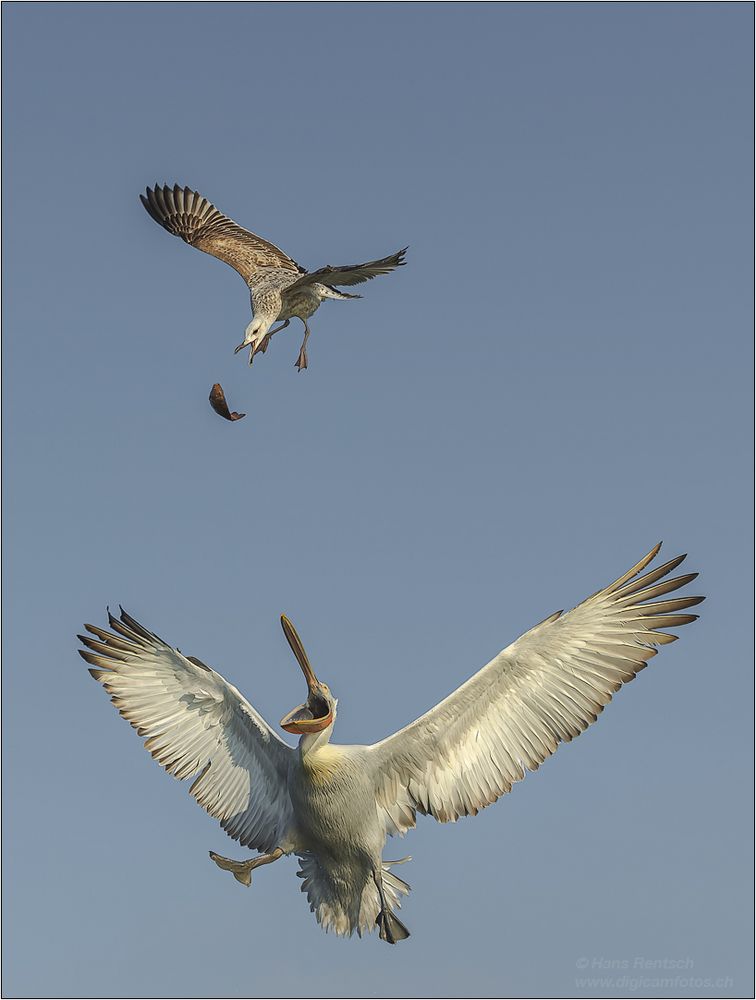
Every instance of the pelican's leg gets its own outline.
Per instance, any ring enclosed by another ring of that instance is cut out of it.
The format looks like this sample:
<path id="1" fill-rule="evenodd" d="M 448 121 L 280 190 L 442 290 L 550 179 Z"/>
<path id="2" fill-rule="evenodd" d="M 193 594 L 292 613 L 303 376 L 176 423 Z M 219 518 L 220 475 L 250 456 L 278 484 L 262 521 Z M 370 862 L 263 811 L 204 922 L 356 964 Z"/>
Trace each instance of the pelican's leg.
<path id="1" fill-rule="evenodd" d="M 310 334 L 309 327 L 306 320 L 302 319 L 305 329 L 305 335 L 300 350 L 298 358 L 295 364 L 299 371 L 308 368 L 306 346 Z"/>
<path id="2" fill-rule="evenodd" d="M 247 886 L 251 885 L 251 872 L 256 868 L 274 862 L 284 855 L 282 848 L 277 848 L 269 854 L 264 854 L 246 861 L 235 861 L 218 855 L 210 850 L 209 855 L 219 868 L 231 872 L 238 881 Z"/>
<path id="3" fill-rule="evenodd" d="M 374 870 L 373 876 L 380 898 L 380 909 L 375 922 L 379 928 L 379 937 L 388 943 L 394 944 L 410 936 L 410 932 L 396 916 L 391 909 L 387 902 L 384 893 L 381 872 Z"/>

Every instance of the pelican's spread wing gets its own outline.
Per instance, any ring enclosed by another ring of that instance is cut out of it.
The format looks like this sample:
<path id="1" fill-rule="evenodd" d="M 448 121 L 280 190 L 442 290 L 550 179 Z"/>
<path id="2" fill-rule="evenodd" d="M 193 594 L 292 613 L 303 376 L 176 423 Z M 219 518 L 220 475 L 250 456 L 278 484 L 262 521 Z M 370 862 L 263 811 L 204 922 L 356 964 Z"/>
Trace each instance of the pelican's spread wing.
<path id="1" fill-rule="evenodd" d="M 292 270 L 295 274 L 304 273 L 304 269 L 276 246 L 238 225 L 215 208 L 208 200 L 187 187 L 166 186 L 146 189 L 146 195 L 139 195 L 143 205 L 152 218 L 172 234 L 180 237 L 189 244 L 224 261 L 236 270 L 247 283 L 260 268 L 272 267 Z"/>
<path id="2" fill-rule="evenodd" d="M 97 638 L 78 636 L 87 649 L 78 652 L 91 665 L 90 674 L 104 686 L 118 710 L 145 740 L 145 747 L 172 776 L 182 779 L 198 774 L 189 791 L 212 816 L 218 819 L 226 832 L 242 844 L 264 852 L 279 846 L 291 824 L 291 810 L 286 781 L 290 750 L 232 684 L 195 658 L 185 656 L 121 611 L 120 620 L 109 614 L 110 631 L 86 624 L 85 628 Z"/>
<path id="3" fill-rule="evenodd" d="M 346 286 L 361 283 L 380 275 L 389 273 L 399 266 L 406 264 L 405 258 L 407 247 L 396 253 L 384 258 L 360 264 L 337 266 L 328 265 L 315 271 L 304 274 L 293 283 L 289 288 L 316 283 L 320 283 L 330 286 Z"/>
<path id="4" fill-rule="evenodd" d="M 376 780 L 376 796 L 385 813 L 388 832 L 402 832 L 414 825 L 416 810 L 445 822 L 476 812 L 495 801 L 529 770 L 534 770 L 564 742 L 588 728 L 622 684 L 631 681 L 657 651 L 654 647 L 677 639 L 662 630 L 690 623 L 698 616 L 680 612 L 703 601 L 703 597 L 663 597 L 695 579 L 694 573 L 659 582 L 685 559 L 682 555 L 638 577 L 660 550 L 658 545 L 625 575 L 566 614 L 558 612 L 524 634 L 442 702 L 411 725 L 370 748 Z"/>

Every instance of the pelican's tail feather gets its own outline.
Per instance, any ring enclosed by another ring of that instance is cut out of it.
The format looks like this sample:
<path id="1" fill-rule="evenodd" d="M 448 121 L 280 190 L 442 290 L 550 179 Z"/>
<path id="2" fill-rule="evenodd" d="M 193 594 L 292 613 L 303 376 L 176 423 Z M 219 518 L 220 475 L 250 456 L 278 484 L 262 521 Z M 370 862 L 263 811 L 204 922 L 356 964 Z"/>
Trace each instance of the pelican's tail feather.
<path id="1" fill-rule="evenodd" d="M 383 933 L 392 934 L 395 941 L 404 939 L 409 933 L 392 914 L 381 924 L 378 919 L 381 908 L 381 901 L 372 873 L 368 868 L 356 870 L 349 864 L 322 860 L 312 853 L 303 853 L 299 855 L 300 868 L 297 874 L 303 880 L 301 890 L 307 894 L 311 909 L 324 930 L 347 936 L 356 932 L 359 936 L 372 932 L 378 925 L 381 938 L 389 940 Z M 391 910 L 401 907 L 401 897 L 410 893 L 410 886 L 390 871 L 390 866 L 399 862 L 382 862 L 382 881 L 385 900 Z"/>
<path id="2" fill-rule="evenodd" d="M 400 895 L 408 895 L 411 889 L 409 884 L 390 871 L 391 866 L 405 863 L 412 860 L 411 857 L 406 857 L 397 861 L 385 861 L 382 863 L 383 875 L 383 884 L 392 905 L 399 907 L 401 906 Z"/>

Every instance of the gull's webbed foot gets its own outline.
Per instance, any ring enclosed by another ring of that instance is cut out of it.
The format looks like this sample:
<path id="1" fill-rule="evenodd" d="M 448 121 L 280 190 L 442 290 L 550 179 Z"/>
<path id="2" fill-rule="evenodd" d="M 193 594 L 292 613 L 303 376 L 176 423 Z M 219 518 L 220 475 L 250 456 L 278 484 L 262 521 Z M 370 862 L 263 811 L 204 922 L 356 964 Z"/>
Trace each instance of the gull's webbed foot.
<path id="1" fill-rule="evenodd" d="M 265 335 L 257 346 L 253 349 L 253 354 L 260 353 L 265 353 L 268 347 L 272 333 L 272 331 Z"/>
<path id="2" fill-rule="evenodd" d="M 303 319 L 302 321 L 305 329 L 305 334 L 301 346 L 298 358 L 295 364 L 298 370 L 301 371 L 307 368 L 308 364 L 306 347 L 310 332 L 307 322 Z"/>

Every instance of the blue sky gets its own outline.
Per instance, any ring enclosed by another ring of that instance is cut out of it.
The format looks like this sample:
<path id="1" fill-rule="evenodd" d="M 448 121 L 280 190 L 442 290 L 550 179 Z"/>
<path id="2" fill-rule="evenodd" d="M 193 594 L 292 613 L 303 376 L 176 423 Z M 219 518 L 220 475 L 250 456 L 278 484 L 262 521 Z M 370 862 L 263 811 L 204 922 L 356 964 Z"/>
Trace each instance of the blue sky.
<path id="1" fill-rule="evenodd" d="M 624 996 L 621 985 L 576 986 L 580 960 L 689 959 L 687 996 L 746 996 L 751 990 L 751 339 L 752 7 L 748 4 L 8 4 L 4 4 L 5 376 L 5 994 L 9 996 Z M 74 633 L 119 602 L 164 637 L 216 667 L 273 723 L 303 697 L 302 679 L 277 624 L 282 611 L 298 625 L 317 671 L 339 697 L 338 742 L 374 742 L 424 712 L 530 625 L 614 579 L 661 537 L 668 557 L 685 550 L 707 598 L 700 618 L 607 708 L 599 723 L 476 819 L 440 827 L 429 818 L 385 856 L 414 855 L 402 873 L 414 888 L 401 913 L 413 937 L 400 947 L 323 935 L 308 910 L 290 859 L 260 872 L 246 891 L 210 864 L 206 851 L 245 856 L 144 751 L 76 657 Z M 309 371 L 297 374 L 298 323 L 279 336 L 252 370 L 233 351 L 249 318 L 247 292 L 233 271 L 162 233 L 137 202 L 147 183 L 186 183 L 309 267 L 365 259 L 411 245 L 405 269 L 365 286 L 361 302 L 326 303 L 313 319 Z M 211 413 L 206 396 L 216 380 L 247 419 L 232 426 Z M 679 989 L 637 988 L 633 995 L 680 995 Z"/>

